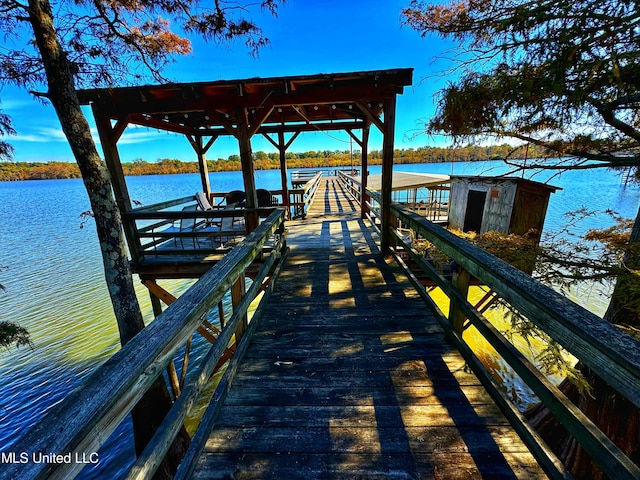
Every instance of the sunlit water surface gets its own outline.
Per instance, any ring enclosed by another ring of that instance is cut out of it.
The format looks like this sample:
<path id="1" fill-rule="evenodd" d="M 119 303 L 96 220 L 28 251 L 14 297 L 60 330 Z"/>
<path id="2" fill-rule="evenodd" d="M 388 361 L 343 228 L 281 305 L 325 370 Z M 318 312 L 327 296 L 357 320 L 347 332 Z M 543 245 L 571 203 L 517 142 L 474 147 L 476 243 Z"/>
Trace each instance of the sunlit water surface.
<path id="1" fill-rule="evenodd" d="M 0 265 L 8 267 L 0 272 L 0 282 L 7 290 L 0 293 L 0 319 L 17 322 L 30 331 L 33 347 L 0 351 L 0 451 L 11 451 L 11 445 L 28 427 L 67 395 L 84 377 L 119 349 L 118 332 L 104 280 L 101 259 L 93 223 L 90 219 L 82 229 L 82 212 L 89 210 L 89 202 L 81 180 L 51 180 L 23 182 L 0 182 L 0 217 L 4 225 L 0 232 Z M 639 187 L 621 185 L 620 178 L 610 171 L 567 172 L 553 179 L 552 184 L 563 188 L 551 196 L 545 230 L 558 229 L 563 222 L 565 213 L 586 206 L 594 210 L 613 209 L 624 216 L 635 217 L 640 196 Z M 127 178 L 131 197 L 145 205 L 169 199 L 190 195 L 201 189 L 198 174 Z M 100 464 L 84 468 L 79 478 L 118 478 L 123 468 L 133 460 L 131 427 L 128 421 L 123 423 L 100 451 Z M 396 170 L 465 175 L 481 173 L 495 175 L 507 169 L 499 162 L 413 165 L 395 166 Z M 214 191 L 242 190 L 241 172 L 211 173 L 211 184 Z M 595 286 L 587 286 L 576 296 L 586 307 L 600 315 L 606 307 L 606 299 Z M 260 171 L 255 173 L 258 188 L 279 189 L 279 171 Z M 152 316 L 149 298 L 145 288 L 139 285 L 138 294 L 146 320 L 150 321 Z M 510 390 L 522 388 L 498 362 L 492 368 L 499 373 Z M 607 226 L 609 217 L 599 215 L 584 222 L 583 229 Z M 179 293 L 188 287 L 189 281 L 165 283 L 170 291 Z M 371 173 L 380 173 L 380 167 L 370 167 Z M 545 181 L 541 175 L 534 180 Z M 522 398 L 529 394 L 521 391 Z"/>

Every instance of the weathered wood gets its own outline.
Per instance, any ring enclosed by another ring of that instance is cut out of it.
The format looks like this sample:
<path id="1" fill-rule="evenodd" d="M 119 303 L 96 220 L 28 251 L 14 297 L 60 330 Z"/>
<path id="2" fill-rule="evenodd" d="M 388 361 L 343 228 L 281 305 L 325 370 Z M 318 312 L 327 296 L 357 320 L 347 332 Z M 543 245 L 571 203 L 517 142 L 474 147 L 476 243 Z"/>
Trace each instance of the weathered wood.
<path id="1" fill-rule="evenodd" d="M 288 473 L 294 478 L 324 478 L 328 476 L 374 478 L 415 478 L 439 471 L 453 472 L 448 463 L 456 460 L 469 478 L 545 478 L 527 450 L 461 358 L 444 339 L 444 333 L 401 271 L 391 262 L 384 261 L 373 236 L 359 215 L 359 207 L 346 198 L 336 179 L 323 180 L 306 221 L 288 223 L 290 251 L 269 304 L 241 364 L 237 368 L 233 384 L 218 417 L 193 478 L 279 478 Z"/>
<path id="2" fill-rule="evenodd" d="M 423 268 L 449 297 L 461 317 L 466 316 L 472 323 L 550 410 L 608 475 L 612 477 L 633 479 L 640 477 L 640 468 L 635 464 L 572 403 L 534 367 L 485 319 L 466 301 L 466 292 L 464 295 L 446 281 L 396 233 L 397 240 L 413 258 L 415 262 Z M 567 474 L 564 469 L 556 469 L 557 461 L 554 456 L 550 455 L 538 436 L 514 408 L 508 400 L 502 398 L 501 390 L 493 382 L 492 378 L 454 329 L 450 335 L 467 360 L 484 382 L 487 388 L 501 405 L 523 437 L 528 441 L 534 451 L 538 452 L 541 463 L 559 478 L 565 478 Z M 475 248 L 460 241 L 459 237 L 445 238 L 451 234 L 446 232 L 434 241 L 431 234 L 426 237 L 458 261 L 466 255 L 461 250 Z M 515 277 L 523 273 L 484 252 L 485 268 L 494 268 L 494 274 L 518 272 Z M 544 296 L 535 300 L 550 302 L 557 294 L 550 289 L 546 292 L 538 287 L 537 293 Z M 561 323 L 570 320 L 563 317 L 563 311 L 550 308 L 554 321 Z M 412 228 L 425 235 L 427 229 L 421 228 L 417 218 L 411 218 Z M 532 306 L 519 303 L 522 299 L 516 296 L 515 306 L 522 311 L 530 311 Z M 409 212 L 402 212 L 403 220 L 415 216 Z M 509 288 L 506 299 L 513 301 L 514 296 Z M 431 301 L 432 310 L 438 315 L 438 307 Z M 516 291 L 522 285 L 512 285 Z M 448 242 L 454 238 L 455 246 Z M 572 303 L 562 297 L 565 303 Z M 432 233 L 438 232 L 437 226 Z M 525 301 L 534 299 L 530 296 Z M 531 279 L 524 274 L 525 279 Z M 496 284 L 490 284 L 494 289 Z M 447 325 L 443 319 L 442 324 Z"/>
<path id="3" fill-rule="evenodd" d="M 265 263 L 257 280 L 235 306 L 234 312 L 226 327 L 221 333 L 194 375 L 190 379 L 172 408 L 152 439 L 132 467 L 127 478 L 141 480 L 151 478 L 170 445 L 172 440 L 180 429 L 187 415 L 195 405 L 198 396 L 205 386 L 211 376 L 220 365 L 223 360 L 225 352 L 229 352 L 228 346 L 234 336 L 239 341 L 238 331 L 245 328 L 246 312 L 260 290 L 260 283 L 265 279 L 276 259 L 276 253 L 272 252 L 269 262 Z M 256 323 L 258 316 L 253 316 Z"/>
<path id="4" fill-rule="evenodd" d="M 31 427 L 14 445 L 15 451 L 25 452 L 30 455 L 34 452 L 63 452 L 72 454 L 97 451 L 104 440 L 110 435 L 159 376 L 180 346 L 184 344 L 209 310 L 216 307 L 236 279 L 243 273 L 260 251 L 267 239 L 283 220 L 284 211 L 274 213 L 253 232 L 241 246 L 237 247 L 212 268 L 203 277 L 102 366 L 93 373 L 61 403 L 57 405 L 39 422 Z M 4 465 L 2 473 L 8 478 L 44 478 L 54 474 L 65 478 L 76 473 L 82 464 L 58 464 L 30 463 Z"/>
<path id="5" fill-rule="evenodd" d="M 206 152 L 217 139 L 216 135 L 212 136 L 205 146 L 201 135 L 197 135 L 194 142 L 191 143 L 196 153 L 198 161 L 202 187 L 204 192 L 207 196 L 210 195 L 211 191 L 208 168 L 206 157 Z"/>
<path id="6" fill-rule="evenodd" d="M 282 460 L 273 463 L 274 453 L 246 452 L 231 452 L 212 456 L 209 470 L 198 473 L 194 478 L 222 479 L 232 478 L 244 465 L 242 479 L 282 478 L 304 479 L 343 478 L 364 478 L 374 480 L 380 480 L 416 478 L 436 480 L 465 480 L 483 478 L 495 480 L 512 480 L 516 478 L 538 478 L 538 467 L 532 459 L 522 459 L 520 454 L 474 453 L 473 460 L 466 454 L 444 452 L 437 456 L 426 454 L 390 454 L 361 452 L 356 455 L 343 453 L 334 455 L 332 461 L 328 463 L 322 457 L 315 454 L 281 452 Z M 408 469 L 413 472 L 412 478 L 407 473 Z"/>
<path id="7" fill-rule="evenodd" d="M 368 178 L 368 146 L 370 129 L 370 125 L 367 121 L 362 129 L 361 162 L 361 172 L 362 184 L 360 201 L 361 211 L 361 218 L 366 218 L 369 212 L 368 203 L 368 195 L 366 194 Z"/>
<path id="8" fill-rule="evenodd" d="M 275 282 L 271 282 L 262 290 L 262 280 L 268 271 L 274 277 L 278 276 L 288 251 L 282 251 L 281 260 L 273 270 L 266 263 L 261 270 L 262 273 L 258 276 L 259 280 L 252 285 L 249 290 L 256 292 L 261 289 L 264 293 L 244 336 L 239 342 L 234 357 L 230 359 L 229 364 L 216 388 L 210 403 L 201 420 L 197 430 L 175 476 L 175 480 L 183 480 L 191 477 L 196 466 L 196 462 L 202 450 L 211 429 L 218 416 L 238 367 L 248 347 L 251 338 L 257 327 L 264 311 L 263 305 L 267 305 Z M 276 252 L 272 252 L 269 257 L 272 267 L 277 256 Z M 246 302 L 247 309 L 250 302 Z"/>
<path id="9" fill-rule="evenodd" d="M 471 277 L 468 271 L 462 268 L 458 271 L 453 273 L 452 283 L 454 287 L 458 292 L 462 298 L 467 299 Z M 455 331 L 461 334 L 464 329 L 465 314 L 457 307 L 457 302 L 452 302 L 450 306 L 449 317 L 450 322 Z"/>
<path id="10" fill-rule="evenodd" d="M 381 230 L 381 250 L 383 255 L 390 254 L 390 236 L 389 229 L 391 225 L 391 213 L 390 209 L 392 194 L 392 184 L 394 153 L 394 146 L 396 97 L 394 96 L 384 100 L 384 120 L 383 137 L 382 158 L 381 219 L 382 223 Z"/>
<path id="11" fill-rule="evenodd" d="M 463 395 L 471 405 L 487 410 L 496 407 L 487 404 L 486 390 L 473 381 L 471 385 L 459 384 L 459 388 L 443 388 L 426 385 L 413 385 L 403 386 L 395 384 L 386 388 L 379 388 L 375 399 L 366 395 L 366 389 L 369 385 L 360 388 L 352 385 L 342 385 L 319 386 L 312 388 L 293 388 L 287 385 L 265 389 L 255 384 L 243 383 L 241 389 L 232 389 L 226 401 L 227 405 L 240 405 L 246 408 L 253 407 L 275 407 L 280 406 L 303 407 L 323 407 L 342 408 L 355 405 L 362 406 L 375 406 L 377 401 L 382 405 L 392 405 L 396 402 L 408 405 L 410 409 L 425 405 L 448 405 L 452 408 L 459 403 Z M 237 379 L 235 384 L 239 385 L 242 379 Z M 246 358 L 252 358 L 249 351 Z"/>
<path id="12" fill-rule="evenodd" d="M 249 128 L 246 117 L 246 109 L 238 109 L 238 117 L 238 124 L 236 130 L 236 137 L 238 141 L 246 200 L 246 205 L 248 209 L 254 209 L 258 207 L 251 143 L 251 138 L 252 134 L 249 132 Z M 249 232 L 253 231 L 258 224 L 258 217 L 254 214 L 247 215 L 247 228 Z"/>

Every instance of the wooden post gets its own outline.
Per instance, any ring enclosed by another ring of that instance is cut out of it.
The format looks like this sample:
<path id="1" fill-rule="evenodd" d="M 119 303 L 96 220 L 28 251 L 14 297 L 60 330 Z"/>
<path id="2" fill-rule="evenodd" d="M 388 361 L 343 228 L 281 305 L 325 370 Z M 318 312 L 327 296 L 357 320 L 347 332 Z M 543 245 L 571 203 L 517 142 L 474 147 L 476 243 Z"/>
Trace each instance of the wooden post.
<path id="1" fill-rule="evenodd" d="M 232 305 L 234 310 L 241 301 L 245 293 L 245 278 L 242 274 L 238 279 L 233 285 L 231 289 Z M 236 332 L 236 337 L 235 341 L 237 345 L 242 337 L 245 330 L 248 324 L 248 318 L 246 314 L 245 314 L 238 325 Z"/>
<path id="2" fill-rule="evenodd" d="M 236 130 L 236 134 L 239 144 L 241 163 L 246 199 L 246 205 L 247 209 L 255 209 L 258 207 L 251 144 L 251 137 L 248 130 L 245 113 L 243 110 L 238 113 L 238 125 Z M 247 234 L 254 230 L 258 225 L 259 221 L 257 211 L 247 213 L 246 226 L 247 224 Z"/>
<path id="3" fill-rule="evenodd" d="M 366 190 L 368 182 L 368 144 L 370 128 L 370 123 L 367 121 L 362 130 L 361 157 L 361 196 L 360 200 L 361 210 L 361 218 L 366 218 L 369 211 L 368 205 L 367 204 L 370 200 L 369 196 L 366 194 Z"/>
<path id="4" fill-rule="evenodd" d="M 211 192 L 210 183 L 208 173 L 208 168 L 206 159 L 206 155 L 202 136 L 198 136 L 196 139 L 198 147 L 196 152 L 198 159 L 200 174 L 204 193 L 209 197 Z"/>
<path id="5" fill-rule="evenodd" d="M 194 139 L 191 135 L 186 135 L 187 139 L 196 153 L 199 165 L 199 168 L 203 190 L 208 197 L 210 197 L 211 190 L 210 185 L 208 167 L 206 159 L 206 153 L 218 137 L 219 136 L 213 134 L 205 146 L 202 135 L 197 135 Z"/>
<path id="6" fill-rule="evenodd" d="M 278 131 L 278 145 L 280 165 L 280 169 L 282 190 L 283 204 L 286 208 L 289 217 L 290 214 L 290 203 L 288 184 L 288 177 L 287 170 L 286 155 L 287 145 L 285 144 L 284 133 L 283 131 Z"/>
<path id="7" fill-rule="evenodd" d="M 115 127 L 112 127 L 110 119 L 100 111 L 99 107 L 94 104 L 93 109 L 94 116 L 104 156 L 105 163 L 110 174 L 116 202 L 121 214 L 132 210 L 132 206 L 124 175 L 117 145 L 117 141 L 127 125 L 125 118 L 117 123 Z M 140 261 L 140 252 L 142 249 L 135 222 L 128 219 L 123 215 L 122 222 L 125 235 L 130 253 L 133 261 Z"/>
<path id="8" fill-rule="evenodd" d="M 459 292 L 464 299 L 468 299 L 468 294 L 471 275 L 468 271 L 458 266 L 458 270 L 453 272 L 452 283 L 453 285 Z M 451 302 L 449 312 L 449 321 L 456 332 L 462 334 L 464 327 L 465 316 L 459 308 L 457 308 L 453 302 Z"/>
<path id="9" fill-rule="evenodd" d="M 383 110 L 384 114 L 383 144 L 382 151 L 382 186 L 381 195 L 382 199 L 381 214 L 382 218 L 381 233 L 381 250 L 383 255 L 390 255 L 390 235 L 389 231 L 391 224 L 391 219 L 390 206 L 392 195 L 392 183 L 395 127 L 395 114 L 396 100 L 395 95 L 384 100 Z"/>
<path id="10" fill-rule="evenodd" d="M 173 396 L 174 402 L 180 395 L 181 391 L 180 384 L 174 362 L 172 359 L 167 366 L 167 375 Z M 154 317 L 158 317 L 162 312 L 162 307 L 159 298 L 151 291 L 149 291 Z"/>

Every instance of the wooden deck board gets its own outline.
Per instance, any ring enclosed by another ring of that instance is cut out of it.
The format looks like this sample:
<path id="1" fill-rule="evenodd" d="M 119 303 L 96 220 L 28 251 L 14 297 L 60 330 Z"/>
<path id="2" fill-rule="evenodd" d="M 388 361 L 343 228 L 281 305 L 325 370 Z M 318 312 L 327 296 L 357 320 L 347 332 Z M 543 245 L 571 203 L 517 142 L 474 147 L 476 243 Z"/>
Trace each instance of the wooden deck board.
<path id="1" fill-rule="evenodd" d="M 288 223 L 290 252 L 269 305 L 236 376 L 217 423 L 207 443 L 194 478 L 256 478 L 277 479 L 346 478 L 525 479 L 546 478 L 535 461 L 456 351 L 446 342 L 442 330 L 398 268 L 380 257 L 372 231 L 356 214 L 357 205 L 342 194 L 335 179 L 329 178 L 321 187 L 306 220 Z"/>

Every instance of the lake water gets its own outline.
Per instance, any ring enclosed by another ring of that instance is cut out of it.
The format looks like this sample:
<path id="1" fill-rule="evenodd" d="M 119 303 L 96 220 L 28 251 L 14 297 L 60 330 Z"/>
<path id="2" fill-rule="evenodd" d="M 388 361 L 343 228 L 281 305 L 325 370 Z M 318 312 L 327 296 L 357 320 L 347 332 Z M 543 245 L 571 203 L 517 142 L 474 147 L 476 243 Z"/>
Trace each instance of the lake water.
<path id="1" fill-rule="evenodd" d="M 95 229 L 91 220 L 82 228 L 81 213 L 90 209 L 82 181 L 76 179 L 21 182 L 0 182 L 0 217 L 4 225 L 0 232 L 0 265 L 8 267 L 0 272 L 0 282 L 7 290 L 0 293 L 0 320 L 17 322 L 30 331 L 34 347 L 0 351 L 0 451 L 10 451 L 12 443 L 23 431 L 63 398 L 89 373 L 119 349 L 117 329 L 105 283 Z M 620 178 L 610 171 L 600 169 L 592 171 L 564 172 L 549 183 L 563 188 L 551 196 L 544 230 L 556 229 L 564 222 L 564 213 L 586 206 L 593 210 L 612 209 L 627 217 L 635 217 L 640 199 L 640 187 L 621 185 Z M 199 175 L 183 175 L 134 177 L 127 179 L 131 198 L 145 204 L 190 195 L 201 189 Z M 79 478 L 117 478 L 121 468 L 133 460 L 130 425 L 125 421 L 102 449 L 99 466 L 85 468 Z M 463 175 L 481 174 L 497 175 L 507 170 L 501 162 L 400 165 L 395 170 Z M 226 191 L 243 188 L 241 172 L 211 173 L 211 183 L 213 191 Z M 256 179 L 257 188 L 279 189 L 279 171 L 257 171 Z M 607 300 L 595 294 L 581 297 L 589 309 L 602 314 Z M 141 285 L 138 292 L 146 320 L 152 319 L 149 296 Z M 585 222 L 584 229 L 607 226 L 610 218 L 599 214 Z M 178 291 L 187 288 L 188 282 L 175 282 L 169 290 Z M 380 166 L 371 166 L 370 173 L 380 173 Z M 543 182 L 551 173 L 533 179 Z"/>

